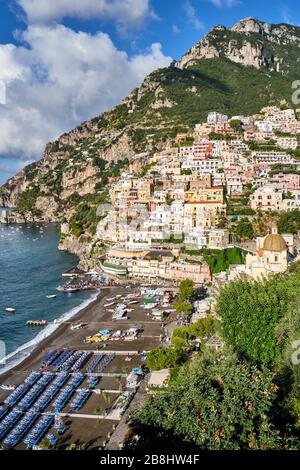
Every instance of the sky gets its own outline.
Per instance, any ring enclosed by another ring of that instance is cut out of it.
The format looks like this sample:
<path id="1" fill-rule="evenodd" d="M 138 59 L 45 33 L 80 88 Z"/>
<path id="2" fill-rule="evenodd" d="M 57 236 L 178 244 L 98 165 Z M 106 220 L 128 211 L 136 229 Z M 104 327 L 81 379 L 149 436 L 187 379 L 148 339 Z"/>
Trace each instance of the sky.
<path id="1" fill-rule="evenodd" d="M 288 22 L 300 26 L 299 0 L 70 0 L 0 0 L 0 185 L 27 164 L 40 158 L 47 142 L 53 141 L 63 133 L 117 104 L 153 70 L 168 66 L 173 59 L 178 59 L 216 25 L 221 24 L 230 27 L 242 18 L 251 16 L 272 23 Z"/>

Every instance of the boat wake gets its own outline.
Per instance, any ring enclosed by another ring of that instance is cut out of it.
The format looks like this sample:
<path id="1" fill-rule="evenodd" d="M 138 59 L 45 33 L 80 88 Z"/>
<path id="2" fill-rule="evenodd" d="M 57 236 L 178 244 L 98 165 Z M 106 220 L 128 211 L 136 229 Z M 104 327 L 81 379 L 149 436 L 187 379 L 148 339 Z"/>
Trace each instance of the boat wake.
<path id="1" fill-rule="evenodd" d="M 36 348 L 39 344 L 53 333 L 63 322 L 67 321 L 76 315 L 85 308 L 91 303 L 96 300 L 99 294 L 99 290 L 98 292 L 92 294 L 90 298 L 82 302 L 81 304 L 67 312 L 51 323 L 44 329 L 34 338 L 30 341 L 21 346 L 15 351 L 8 355 L 0 361 L 0 375 L 8 371 L 18 365 L 31 355 L 31 354 Z"/>

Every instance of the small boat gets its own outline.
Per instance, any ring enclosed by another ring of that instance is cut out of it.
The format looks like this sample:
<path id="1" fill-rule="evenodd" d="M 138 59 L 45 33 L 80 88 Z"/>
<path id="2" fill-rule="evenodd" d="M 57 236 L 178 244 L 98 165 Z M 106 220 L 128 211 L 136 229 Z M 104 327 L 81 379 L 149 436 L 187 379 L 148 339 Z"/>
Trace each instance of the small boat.
<path id="1" fill-rule="evenodd" d="M 71 293 L 78 292 L 79 290 L 79 288 L 73 287 L 66 287 L 62 290 L 66 293 Z"/>
<path id="2" fill-rule="evenodd" d="M 4 310 L 8 313 L 14 313 L 16 311 L 15 308 L 12 308 L 8 307 Z"/>
<path id="3" fill-rule="evenodd" d="M 72 331 L 80 329 L 82 329 L 87 325 L 83 323 L 78 323 L 80 324 L 72 324 L 70 328 Z"/>
<path id="4" fill-rule="evenodd" d="M 46 298 L 48 299 L 52 299 L 57 297 L 58 296 L 54 294 L 52 295 L 47 295 Z"/>
<path id="5" fill-rule="evenodd" d="M 4 384 L 0 386 L 1 389 L 4 390 L 11 391 L 16 389 L 16 385 L 14 384 L 9 385 L 11 384 Z"/>

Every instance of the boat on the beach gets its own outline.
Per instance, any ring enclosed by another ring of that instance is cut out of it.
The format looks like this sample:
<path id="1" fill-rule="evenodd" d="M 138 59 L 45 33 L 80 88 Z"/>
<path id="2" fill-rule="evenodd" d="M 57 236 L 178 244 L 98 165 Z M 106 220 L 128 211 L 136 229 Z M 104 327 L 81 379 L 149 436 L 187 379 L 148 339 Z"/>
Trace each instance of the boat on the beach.
<path id="1" fill-rule="evenodd" d="M 16 389 L 16 385 L 14 384 L 2 384 L 4 385 L 0 385 L 0 388 L 3 390 L 7 391 L 11 391 Z"/>
<path id="2" fill-rule="evenodd" d="M 14 308 L 8 307 L 4 310 L 8 313 L 15 313 L 16 309 Z"/>
<path id="3" fill-rule="evenodd" d="M 80 323 L 78 324 L 72 324 L 70 328 L 72 331 L 84 328 L 87 325 L 84 323 Z"/>
<path id="4" fill-rule="evenodd" d="M 52 295 L 47 295 L 46 298 L 48 299 L 52 299 L 58 297 L 54 294 Z"/>

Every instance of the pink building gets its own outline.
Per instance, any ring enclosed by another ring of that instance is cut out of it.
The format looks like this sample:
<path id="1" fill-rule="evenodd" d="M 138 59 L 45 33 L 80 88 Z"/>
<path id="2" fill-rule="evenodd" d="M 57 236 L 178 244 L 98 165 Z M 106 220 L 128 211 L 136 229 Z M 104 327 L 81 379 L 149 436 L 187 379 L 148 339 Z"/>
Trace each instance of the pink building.
<path id="1" fill-rule="evenodd" d="M 281 173 L 275 175 L 270 178 L 269 179 L 270 183 L 277 183 L 284 184 L 287 191 L 290 191 L 300 189 L 300 175 L 294 174 L 285 174 Z"/>

